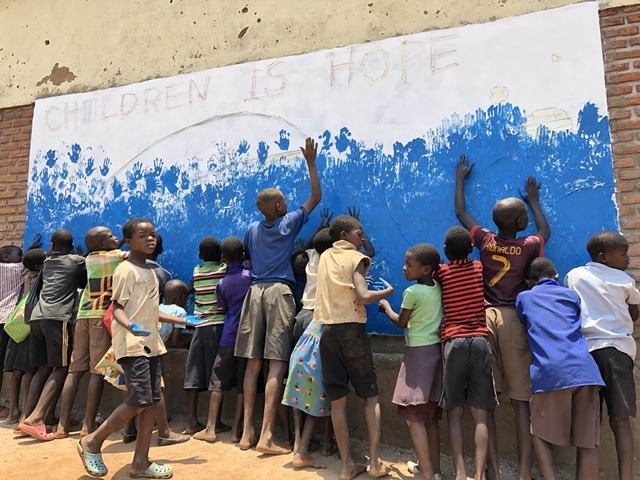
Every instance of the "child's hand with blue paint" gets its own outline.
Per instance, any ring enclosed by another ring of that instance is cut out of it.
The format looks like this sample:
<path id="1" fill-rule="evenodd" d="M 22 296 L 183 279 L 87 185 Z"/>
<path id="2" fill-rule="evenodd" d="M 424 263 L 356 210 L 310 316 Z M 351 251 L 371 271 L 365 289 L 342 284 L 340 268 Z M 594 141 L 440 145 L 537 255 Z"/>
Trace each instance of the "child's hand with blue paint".
<path id="1" fill-rule="evenodd" d="M 387 289 L 391 287 L 391 286 L 387 281 L 382 278 L 377 279 L 379 280 L 374 280 L 372 276 L 368 276 L 366 280 L 367 280 L 367 285 L 370 290 L 378 291 L 382 291 Z"/>
<path id="2" fill-rule="evenodd" d="M 129 330 L 133 335 L 138 336 L 149 336 L 151 335 L 151 331 L 144 329 L 134 322 L 129 323 Z"/>
<path id="3" fill-rule="evenodd" d="M 190 315 L 185 320 L 185 326 L 191 327 L 195 327 L 200 324 L 208 320 L 208 319 L 201 317 L 193 315 L 194 316 Z"/>

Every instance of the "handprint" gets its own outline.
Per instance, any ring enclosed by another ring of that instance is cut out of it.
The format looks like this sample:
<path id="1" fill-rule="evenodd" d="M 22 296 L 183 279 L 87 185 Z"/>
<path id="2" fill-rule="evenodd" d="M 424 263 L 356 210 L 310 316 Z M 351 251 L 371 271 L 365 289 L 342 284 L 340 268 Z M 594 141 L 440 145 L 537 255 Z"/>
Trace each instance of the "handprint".
<path id="1" fill-rule="evenodd" d="M 343 214 L 346 215 L 347 215 L 359 220 L 360 210 L 355 206 L 348 206 L 347 211 L 348 212 Z"/>
<path id="2" fill-rule="evenodd" d="M 110 168 L 111 162 L 111 161 L 108 157 L 104 159 L 102 167 L 100 168 L 100 172 L 102 176 L 106 176 L 108 173 Z"/>
<path id="3" fill-rule="evenodd" d="M 274 142 L 282 151 L 286 151 L 289 149 L 290 143 L 290 133 L 283 129 L 281 129 L 279 133 L 279 140 Z"/>
<path id="4" fill-rule="evenodd" d="M 177 181 L 179 176 L 180 170 L 175 166 L 171 166 L 170 169 L 164 172 L 161 177 L 164 185 L 170 193 L 175 194 L 177 191 Z"/>
<path id="5" fill-rule="evenodd" d="M 242 140 L 239 145 L 237 151 L 239 155 L 241 155 L 246 153 L 249 151 L 250 147 L 249 143 L 245 140 Z"/>
<path id="6" fill-rule="evenodd" d="M 72 163 L 77 163 L 79 159 L 81 152 L 81 148 L 79 144 L 73 144 L 71 147 L 71 153 L 68 153 L 68 157 Z"/>
<path id="7" fill-rule="evenodd" d="M 258 145 L 258 149 L 257 152 L 258 158 L 262 163 L 265 162 L 268 156 L 269 147 L 266 143 L 261 141 Z"/>
<path id="8" fill-rule="evenodd" d="M 329 212 L 328 208 L 323 208 L 320 213 L 320 221 L 318 229 L 319 228 L 327 228 L 330 226 L 331 220 L 333 216 L 333 212 L 329 213 Z"/>
<path id="9" fill-rule="evenodd" d="M 181 174 L 181 182 L 180 186 L 183 190 L 187 190 L 189 188 L 190 184 L 190 183 L 187 172 L 184 172 L 184 170 Z"/>
<path id="10" fill-rule="evenodd" d="M 143 174 L 142 173 L 142 165 L 140 162 L 136 162 L 133 166 L 130 172 L 126 172 L 127 181 L 127 185 L 129 189 L 134 190 L 137 188 L 137 184 L 138 180 L 142 179 Z"/>
<path id="11" fill-rule="evenodd" d="M 158 176 L 162 173 L 163 167 L 163 163 L 162 159 L 158 158 L 155 158 L 153 164 L 154 162 L 154 167 L 153 172 L 154 172 L 156 176 Z"/>
<path id="12" fill-rule="evenodd" d="M 50 168 L 52 168 L 55 164 L 57 160 L 56 150 L 50 149 L 50 150 L 49 149 L 45 155 L 45 156 L 47 160 L 46 165 Z"/>
<path id="13" fill-rule="evenodd" d="M 86 172 L 87 177 L 91 176 L 95 170 L 94 165 L 94 160 L 93 158 L 89 158 L 87 161 L 87 165 L 85 169 L 85 174 Z"/>

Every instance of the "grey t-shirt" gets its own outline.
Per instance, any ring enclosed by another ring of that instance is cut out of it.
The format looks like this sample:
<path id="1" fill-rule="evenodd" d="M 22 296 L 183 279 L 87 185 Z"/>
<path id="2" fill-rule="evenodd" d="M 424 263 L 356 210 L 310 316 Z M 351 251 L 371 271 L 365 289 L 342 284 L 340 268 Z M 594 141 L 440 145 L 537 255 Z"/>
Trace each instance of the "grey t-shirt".
<path id="1" fill-rule="evenodd" d="M 45 319 L 71 322 L 78 288 L 86 281 L 85 258 L 78 255 L 53 253 L 43 264 L 43 283 L 38 302 L 32 312 L 31 321 Z"/>

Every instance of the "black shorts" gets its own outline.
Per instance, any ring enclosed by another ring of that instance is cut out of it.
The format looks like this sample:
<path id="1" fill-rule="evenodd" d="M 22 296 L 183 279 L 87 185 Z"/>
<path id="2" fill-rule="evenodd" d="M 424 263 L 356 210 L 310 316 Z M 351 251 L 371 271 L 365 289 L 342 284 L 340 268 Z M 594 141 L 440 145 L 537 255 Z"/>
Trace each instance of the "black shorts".
<path id="1" fill-rule="evenodd" d="M 479 336 L 451 338 L 443 343 L 443 392 L 440 406 L 445 409 L 467 406 L 485 410 L 494 409 L 498 404 L 492 373 L 492 360 L 490 344 L 486 338 Z"/>
<path id="2" fill-rule="evenodd" d="M 149 406 L 161 400 L 161 380 L 162 374 L 161 361 L 161 357 L 127 357 L 121 358 L 118 362 L 124 371 L 126 388 L 129 396 L 125 402 L 131 406 Z"/>
<path id="3" fill-rule="evenodd" d="M 29 336 L 24 341 L 17 343 L 12 339 L 10 337 L 6 352 L 6 356 L 4 362 L 4 371 L 7 372 L 19 371 L 26 372 L 30 370 L 29 357 Z"/>
<path id="4" fill-rule="evenodd" d="M 601 397 L 606 403 L 609 416 L 624 418 L 636 416 L 636 395 L 633 368 L 634 363 L 630 356 L 612 347 L 607 347 L 592 351 L 591 354 L 598 366 L 605 385 L 600 392 Z"/>
<path id="5" fill-rule="evenodd" d="M 30 321 L 29 350 L 29 362 L 31 367 L 37 367 L 44 366 L 57 368 L 62 367 L 68 367 L 70 362 L 72 341 L 72 327 L 69 322 L 54 320 L 43 319 Z"/>
<path id="6" fill-rule="evenodd" d="M 234 347 L 219 347 L 215 361 L 209 387 L 209 391 L 228 391 L 237 386 L 238 390 L 238 394 L 243 394 L 243 385 L 245 369 L 246 369 L 247 359 L 234 356 Z"/>
<path id="7" fill-rule="evenodd" d="M 5 325 L 0 323 L 0 372 L 4 371 L 4 363 L 10 338 L 10 336 L 6 333 L 4 329 Z"/>
<path id="8" fill-rule="evenodd" d="M 196 328 L 190 345 L 185 368 L 185 374 L 183 386 L 184 389 L 195 389 L 201 391 L 206 391 L 209 387 L 214 364 L 216 358 L 224 324 L 216 324 Z"/>
<path id="9" fill-rule="evenodd" d="M 357 396 L 363 398 L 375 397 L 378 393 L 377 379 L 370 342 L 364 324 L 356 323 L 347 323 L 343 324 L 324 325 L 320 342 L 323 380 L 327 395 L 332 402 L 350 394 L 348 384 L 350 380 Z"/>

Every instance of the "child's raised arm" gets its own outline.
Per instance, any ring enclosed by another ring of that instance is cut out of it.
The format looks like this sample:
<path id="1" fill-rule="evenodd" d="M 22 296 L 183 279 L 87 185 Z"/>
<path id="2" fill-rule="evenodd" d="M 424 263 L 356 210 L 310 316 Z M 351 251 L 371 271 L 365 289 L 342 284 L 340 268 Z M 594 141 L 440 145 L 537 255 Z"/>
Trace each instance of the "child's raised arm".
<path id="1" fill-rule="evenodd" d="M 473 226 L 477 225 L 477 221 L 469 214 L 466 208 L 466 203 L 464 187 L 464 182 L 469 176 L 475 164 L 469 165 L 467 158 L 463 153 L 460 157 L 459 162 L 456 167 L 456 180 L 454 202 L 456 216 L 464 228 L 470 231 Z"/>
<path id="2" fill-rule="evenodd" d="M 365 305 L 377 302 L 391 295 L 394 290 L 392 286 L 385 281 L 386 288 L 382 290 L 369 290 L 366 281 L 366 277 L 368 266 L 363 259 L 358 265 L 355 270 L 353 276 L 356 297 L 359 302 Z"/>
<path id="3" fill-rule="evenodd" d="M 301 147 L 302 153 L 306 161 L 310 177 L 311 195 L 302 205 L 308 215 L 309 215 L 320 202 L 322 198 L 321 188 L 316 166 L 317 144 L 311 137 L 306 138 L 305 148 Z"/>
<path id="4" fill-rule="evenodd" d="M 369 258 L 373 258 L 375 255 L 375 249 L 363 229 L 362 236 L 362 241 L 363 253 L 369 257 Z M 360 210 L 355 206 L 351 207 L 347 207 L 348 213 L 345 213 L 345 215 L 348 215 L 360 220 L 359 218 Z"/>
<path id="5" fill-rule="evenodd" d="M 548 222 L 539 204 L 539 191 L 542 185 L 536 181 L 535 177 L 531 176 L 527 180 L 525 186 L 526 195 L 523 199 L 530 207 L 534 216 L 535 225 L 538 230 L 538 234 L 543 238 L 546 243 L 550 237 L 550 230 Z"/>
<path id="6" fill-rule="evenodd" d="M 397 326 L 401 328 L 406 328 L 410 318 L 411 310 L 407 309 L 401 309 L 399 314 L 394 311 L 387 300 L 381 299 L 379 305 L 379 310 L 387 315 L 392 322 Z"/>

